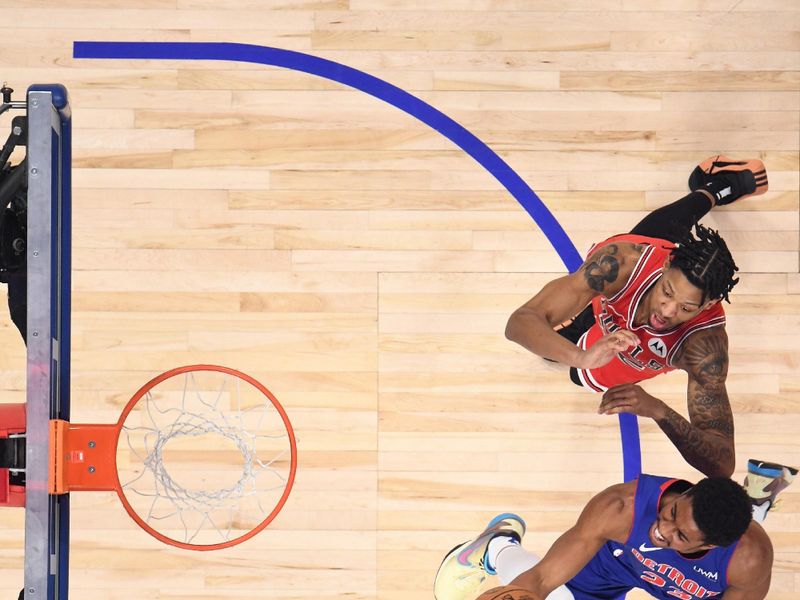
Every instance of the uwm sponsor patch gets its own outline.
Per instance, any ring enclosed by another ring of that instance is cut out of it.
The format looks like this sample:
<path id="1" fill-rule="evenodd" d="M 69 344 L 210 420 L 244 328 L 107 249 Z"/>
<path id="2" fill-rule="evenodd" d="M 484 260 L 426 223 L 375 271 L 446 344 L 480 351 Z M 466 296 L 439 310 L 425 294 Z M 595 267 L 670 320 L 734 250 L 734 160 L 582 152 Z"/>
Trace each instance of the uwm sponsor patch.
<path id="1" fill-rule="evenodd" d="M 718 572 L 714 571 L 707 571 L 702 568 L 698 566 L 693 566 L 693 570 L 698 573 L 709 579 L 716 581 L 718 580 Z"/>
<path id="2" fill-rule="evenodd" d="M 631 548 L 634 557 L 648 570 L 642 573 L 640 577 L 645 582 L 660 588 L 665 588 L 667 594 L 682 600 L 692 600 L 696 598 L 709 598 L 720 595 L 720 592 L 708 590 L 696 581 L 687 577 L 678 569 L 668 564 L 658 562 L 644 556 L 635 548 Z"/>

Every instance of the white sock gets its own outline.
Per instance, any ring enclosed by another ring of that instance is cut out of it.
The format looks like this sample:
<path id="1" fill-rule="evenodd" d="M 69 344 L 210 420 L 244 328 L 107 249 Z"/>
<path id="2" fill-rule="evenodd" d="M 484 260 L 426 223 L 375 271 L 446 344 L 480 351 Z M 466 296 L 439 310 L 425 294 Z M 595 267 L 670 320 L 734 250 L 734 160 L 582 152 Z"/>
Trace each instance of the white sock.
<path id="1" fill-rule="evenodd" d="M 768 499 L 759 504 L 754 504 L 752 508 L 753 520 L 761 524 L 763 524 L 766 518 L 768 512 L 771 507 L 771 503 Z"/>
<path id="2" fill-rule="evenodd" d="M 486 557 L 488 565 L 491 569 L 494 569 L 496 564 L 498 554 L 502 549 L 512 545 L 519 546 L 519 542 L 514 538 L 510 536 L 498 535 L 489 542 L 486 553 Z"/>
<path id="3" fill-rule="evenodd" d="M 541 560 L 537 555 L 526 550 L 520 545 L 510 538 L 504 538 L 512 542 L 498 549 L 497 553 L 491 562 L 502 584 L 507 585 L 523 573 L 529 570 Z"/>
<path id="4" fill-rule="evenodd" d="M 499 579 L 503 585 L 508 585 L 521 574 L 531 569 L 541 560 L 539 556 L 526 550 L 517 542 L 511 538 L 504 538 L 511 541 L 498 548 L 492 563 Z M 574 600 L 574 596 L 566 586 L 561 585 L 550 593 L 545 600 Z"/>

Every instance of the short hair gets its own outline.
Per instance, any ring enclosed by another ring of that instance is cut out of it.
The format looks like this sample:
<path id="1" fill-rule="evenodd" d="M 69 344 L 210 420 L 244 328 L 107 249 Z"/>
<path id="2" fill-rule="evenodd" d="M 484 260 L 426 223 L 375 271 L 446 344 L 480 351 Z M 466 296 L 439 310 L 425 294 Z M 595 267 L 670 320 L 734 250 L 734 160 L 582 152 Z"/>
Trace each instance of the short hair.
<path id="1" fill-rule="evenodd" d="M 703 535 L 706 544 L 723 547 L 731 545 L 745 533 L 752 519 L 752 503 L 742 486 L 727 477 L 704 478 L 684 494 L 691 499 L 694 520 Z"/>
<path id="2" fill-rule="evenodd" d="M 676 246 L 671 252 L 671 265 L 680 269 L 691 283 L 702 290 L 701 304 L 709 299 L 723 299 L 729 303 L 728 294 L 740 279 L 732 277 L 738 269 L 724 240 L 716 231 L 696 223 L 694 224 L 695 236 L 690 229 L 677 234 Z"/>

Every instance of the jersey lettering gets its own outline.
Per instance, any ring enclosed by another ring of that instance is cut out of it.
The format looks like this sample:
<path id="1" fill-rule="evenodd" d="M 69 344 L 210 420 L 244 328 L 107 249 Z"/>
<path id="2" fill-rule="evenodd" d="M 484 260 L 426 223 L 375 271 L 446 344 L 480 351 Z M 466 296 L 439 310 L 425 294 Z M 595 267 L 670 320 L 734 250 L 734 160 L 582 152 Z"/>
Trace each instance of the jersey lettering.
<path id="1" fill-rule="evenodd" d="M 603 330 L 607 333 L 611 333 L 621 328 L 620 326 L 614 322 L 613 318 L 614 317 L 607 313 L 604 313 L 601 317 L 601 323 Z"/>
<path id="2" fill-rule="evenodd" d="M 666 564 L 659 564 L 659 565 L 657 570 L 659 574 L 665 574 L 671 569 L 670 565 Z"/>
<path id="3" fill-rule="evenodd" d="M 696 582 L 690 579 L 685 579 L 681 584 L 681 589 L 692 595 L 696 595 L 699 590 L 701 586 Z"/>
<path id="4" fill-rule="evenodd" d="M 681 572 L 674 568 L 672 568 L 668 575 L 669 580 L 675 583 L 680 586 L 683 582 L 685 578 Z"/>
<path id="5" fill-rule="evenodd" d="M 640 563 L 649 570 L 641 573 L 640 578 L 647 583 L 662 588 L 666 586 L 668 582 L 674 583 L 666 593 L 682 600 L 692 600 L 696 598 L 710 598 L 720 593 L 710 591 L 695 581 L 687 577 L 678 569 L 668 564 L 660 563 L 644 556 L 634 548 L 631 548 L 631 552 Z M 665 578 L 660 575 L 665 575 Z"/>
<path id="6" fill-rule="evenodd" d="M 641 371 L 645 368 L 645 364 L 635 359 L 635 357 L 629 356 L 623 353 L 618 353 L 618 356 L 621 361 L 636 369 Z M 639 348 L 641 351 L 641 347 L 636 347 Z"/>
<path id="7" fill-rule="evenodd" d="M 641 579 L 647 583 L 660 587 L 664 587 L 666 581 L 662 578 L 654 573 L 650 571 L 646 571 L 641 574 Z"/>

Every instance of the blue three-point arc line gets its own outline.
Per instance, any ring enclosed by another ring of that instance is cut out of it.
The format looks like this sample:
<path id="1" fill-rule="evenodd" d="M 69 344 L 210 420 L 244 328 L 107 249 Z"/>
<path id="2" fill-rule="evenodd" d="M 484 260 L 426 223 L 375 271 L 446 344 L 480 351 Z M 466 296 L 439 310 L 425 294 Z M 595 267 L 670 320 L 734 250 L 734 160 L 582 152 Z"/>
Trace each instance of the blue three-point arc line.
<path id="1" fill-rule="evenodd" d="M 73 48 L 74 58 L 95 59 L 218 60 L 254 63 L 285 68 L 329 79 L 371 95 L 409 114 L 440 133 L 468 154 L 501 183 L 529 214 L 546 236 L 569 271 L 575 271 L 582 262 L 580 255 L 563 229 L 537 195 L 513 169 L 481 140 L 451 118 L 429 104 L 396 86 L 369 74 L 339 63 L 300 52 L 254 45 L 231 43 L 177 42 L 120 42 L 76 41 Z M 641 461 L 638 426 L 636 415 L 619 414 L 622 445 L 624 474 L 625 481 L 633 479 L 641 473 Z"/>

